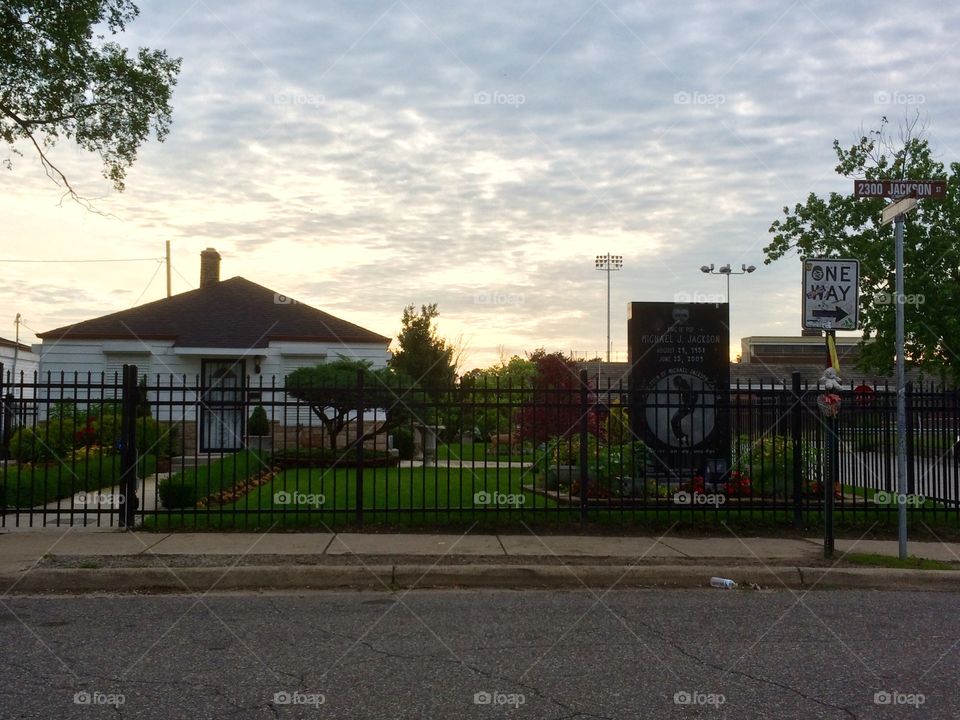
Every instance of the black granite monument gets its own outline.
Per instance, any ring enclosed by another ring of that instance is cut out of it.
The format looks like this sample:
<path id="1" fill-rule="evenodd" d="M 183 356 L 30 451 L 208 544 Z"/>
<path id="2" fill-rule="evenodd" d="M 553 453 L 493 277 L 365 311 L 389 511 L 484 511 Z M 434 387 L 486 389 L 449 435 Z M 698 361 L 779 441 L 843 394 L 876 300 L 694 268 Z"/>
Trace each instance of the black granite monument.
<path id="1" fill-rule="evenodd" d="M 696 474 L 704 476 L 706 486 L 725 481 L 730 462 L 729 379 L 729 306 L 725 304 L 701 303 L 633 302 L 628 307 L 628 336 L 630 371 L 630 413 L 632 429 L 650 448 L 657 474 L 672 482 L 690 482 Z"/>

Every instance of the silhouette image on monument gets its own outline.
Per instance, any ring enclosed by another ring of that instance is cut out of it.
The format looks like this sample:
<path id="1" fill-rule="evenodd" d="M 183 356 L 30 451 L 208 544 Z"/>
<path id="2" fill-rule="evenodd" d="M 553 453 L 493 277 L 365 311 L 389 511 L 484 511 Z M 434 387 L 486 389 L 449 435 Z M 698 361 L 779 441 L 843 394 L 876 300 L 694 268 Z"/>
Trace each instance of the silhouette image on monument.
<path id="1" fill-rule="evenodd" d="M 678 390 L 679 398 L 679 406 L 670 419 L 670 425 L 675 438 L 682 444 L 689 444 L 689 437 L 682 427 L 682 422 L 686 417 L 691 416 L 696 408 L 700 393 L 693 389 L 690 383 L 680 375 L 674 375 L 672 384 Z"/>

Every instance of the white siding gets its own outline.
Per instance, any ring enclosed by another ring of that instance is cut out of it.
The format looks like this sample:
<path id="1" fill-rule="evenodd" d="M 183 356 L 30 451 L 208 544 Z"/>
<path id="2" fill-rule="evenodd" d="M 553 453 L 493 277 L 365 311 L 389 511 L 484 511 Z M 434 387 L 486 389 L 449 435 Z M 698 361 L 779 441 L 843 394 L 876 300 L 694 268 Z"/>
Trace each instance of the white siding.
<path id="1" fill-rule="evenodd" d="M 33 382 L 33 373 L 39 369 L 39 358 L 34 352 L 30 351 L 18 350 L 17 355 L 15 372 L 18 382 L 21 376 L 25 382 Z M 13 363 L 14 361 L 14 348 L 4 345 L 0 345 L 0 363 L 2 363 L 4 368 L 4 380 L 6 380 L 6 376 L 14 371 Z"/>
<path id="2" fill-rule="evenodd" d="M 106 382 L 112 384 L 114 372 L 120 373 L 123 364 L 137 364 L 139 375 L 148 374 L 148 385 L 170 387 L 171 391 L 151 392 L 150 401 L 161 405 L 154 413 L 158 420 L 196 420 L 197 392 L 203 359 L 244 359 L 249 392 L 260 392 L 269 417 L 285 424 L 317 425 L 319 420 L 307 409 L 284 409 L 283 402 L 293 402 L 283 394 L 269 392 L 270 386 L 283 387 L 287 375 L 295 369 L 342 357 L 370 361 L 373 367 L 384 367 L 389 356 L 386 346 L 372 344 L 345 346 L 341 344 L 286 341 L 271 343 L 269 347 L 252 349 L 194 348 L 174 348 L 172 341 L 107 341 L 56 339 L 42 343 L 39 365 L 42 379 L 83 383 L 90 381 L 99 384 L 104 373 Z M 63 394 L 55 390 L 54 397 L 75 396 L 68 387 Z M 258 374 L 255 369 L 257 362 L 261 366 Z"/>

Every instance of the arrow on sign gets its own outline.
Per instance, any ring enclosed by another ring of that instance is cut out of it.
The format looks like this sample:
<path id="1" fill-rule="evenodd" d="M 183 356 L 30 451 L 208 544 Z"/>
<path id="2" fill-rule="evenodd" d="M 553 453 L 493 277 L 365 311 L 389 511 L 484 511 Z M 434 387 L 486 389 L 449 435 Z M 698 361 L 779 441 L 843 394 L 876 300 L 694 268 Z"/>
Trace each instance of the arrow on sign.
<path id="1" fill-rule="evenodd" d="M 833 318 L 836 322 L 841 320 L 850 314 L 840 307 L 836 307 L 831 310 L 813 310 L 812 315 L 817 318 Z"/>

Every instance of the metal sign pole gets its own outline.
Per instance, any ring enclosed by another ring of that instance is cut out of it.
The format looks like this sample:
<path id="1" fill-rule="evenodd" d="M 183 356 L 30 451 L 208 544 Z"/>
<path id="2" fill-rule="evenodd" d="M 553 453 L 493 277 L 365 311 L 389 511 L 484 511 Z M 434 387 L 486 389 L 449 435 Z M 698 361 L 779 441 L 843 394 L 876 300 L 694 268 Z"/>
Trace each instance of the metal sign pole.
<path id="1" fill-rule="evenodd" d="M 827 471 L 823 480 L 824 504 L 824 558 L 831 559 L 835 554 L 835 522 L 834 518 L 835 500 L 835 491 L 839 478 L 838 418 L 834 415 L 826 417 L 827 437 L 825 451 L 827 462 Z M 825 338 L 828 367 L 832 367 L 835 371 L 839 369 L 835 361 L 836 354 L 835 347 L 835 332 L 829 329 L 825 334 Z"/>
<path id="2" fill-rule="evenodd" d="M 943 199 L 947 197 L 947 183 L 946 179 L 900 180 L 856 179 L 854 183 L 854 197 L 891 198 L 892 202 L 884 208 L 881 217 L 881 226 L 893 221 L 895 225 L 895 290 L 897 402 L 897 428 L 896 449 L 898 521 L 899 529 L 899 557 L 903 560 L 907 559 L 907 527 L 906 496 L 908 488 L 907 477 L 907 443 L 904 320 L 904 262 L 903 258 L 904 228 L 904 215 L 917 207 L 918 200 L 930 198 Z"/>
<path id="3" fill-rule="evenodd" d="M 907 544 L 907 524 L 906 503 L 907 481 L 906 432 L 906 397 L 904 345 L 904 266 L 903 251 L 904 216 L 900 213 L 895 220 L 895 245 L 896 299 L 895 303 L 896 323 L 896 332 L 897 416 L 897 471 L 899 558 L 904 561 L 908 557 Z"/>

